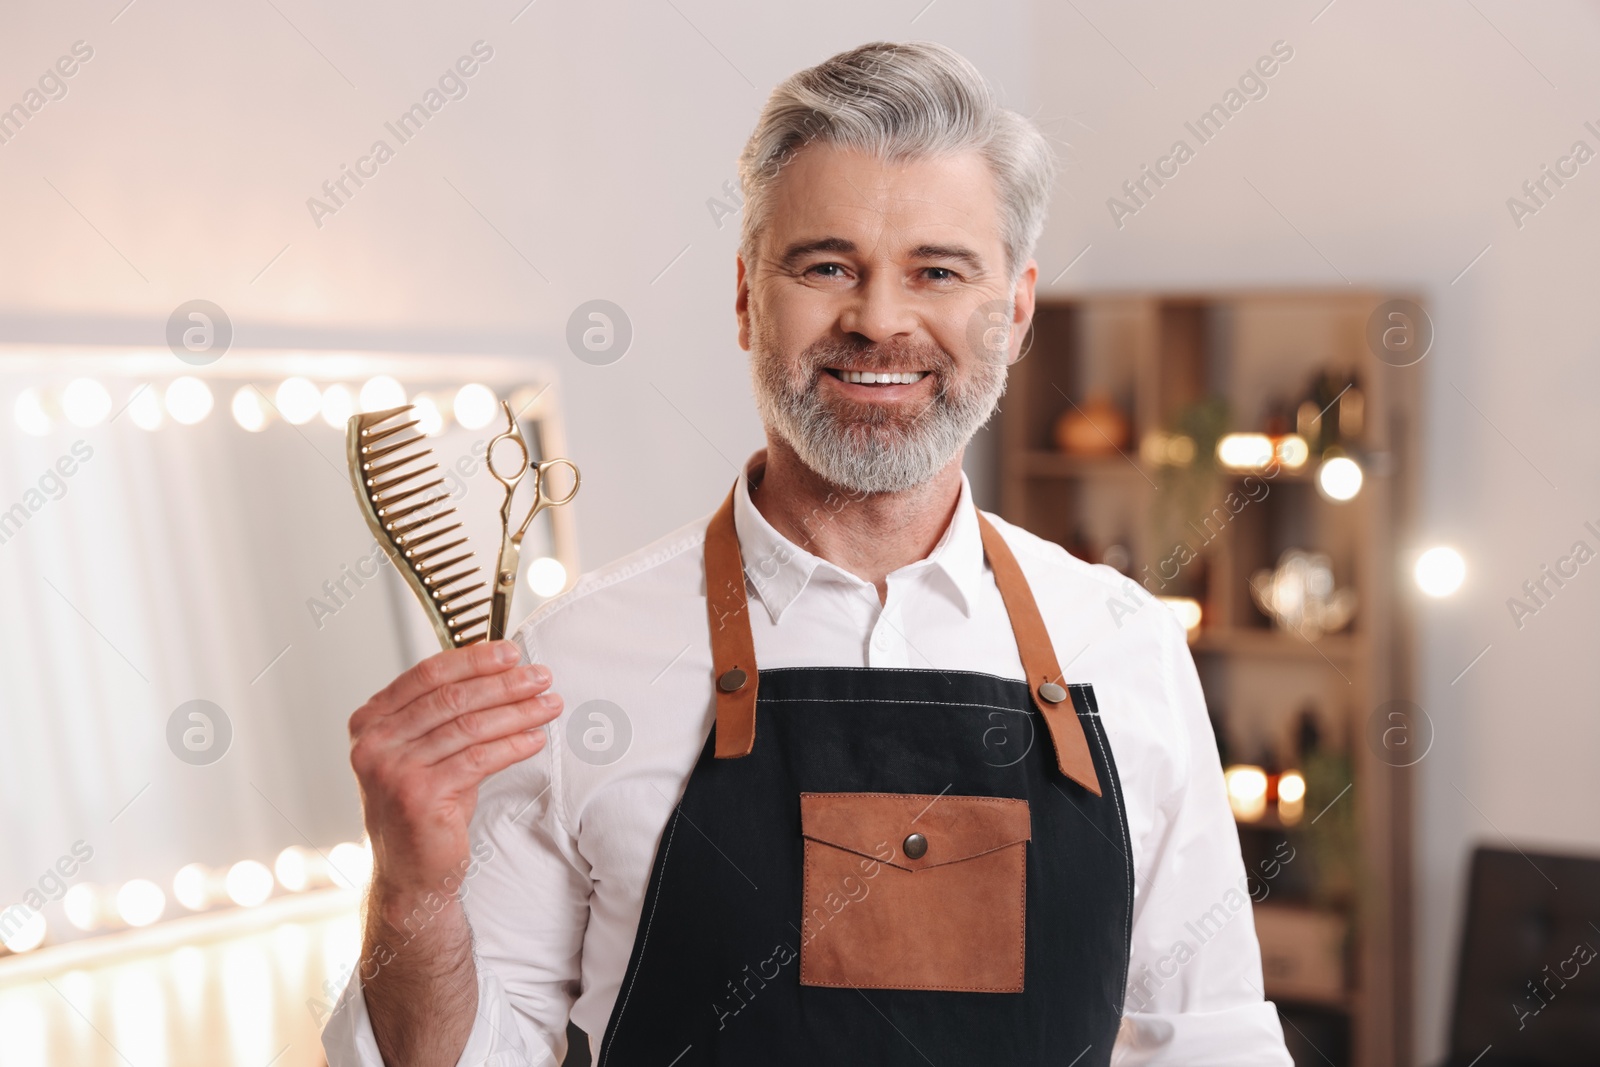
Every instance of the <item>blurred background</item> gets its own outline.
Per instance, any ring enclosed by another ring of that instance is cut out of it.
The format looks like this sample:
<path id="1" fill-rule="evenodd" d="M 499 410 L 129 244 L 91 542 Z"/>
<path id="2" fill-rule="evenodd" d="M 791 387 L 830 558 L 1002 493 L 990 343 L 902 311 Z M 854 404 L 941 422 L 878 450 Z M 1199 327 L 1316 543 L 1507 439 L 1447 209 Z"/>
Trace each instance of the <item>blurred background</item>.
<path id="1" fill-rule="evenodd" d="M 524 556 L 519 616 L 576 576 L 711 510 L 760 435 L 732 312 L 740 199 L 734 161 L 770 88 L 796 70 L 869 40 L 938 40 L 959 50 L 1050 137 L 1064 166 L 1037 256 L 1042 309 L 1000 416 L 968 452 L 978 502 L 1169 597 L 1190 627 L 1257 892 L 1267 982 L 1299 1064 L 1589 1063 L 1600 1044 L 1600 939 L 1597 609 L 1600 605 L 1596 424 L 1600 202 L 1600 9 L 1576 0 L 1288 0 L 1210 4 L 921 0 L 758 7 L 702 0 L 317 5 L 303 0 L 63 2 L 0 10 L 0 512 L 0 818 L 0 1059 L 7 1064 L 321 1064 L 317 1036 L 359 950 L 356 905 L 367 859 L 344 732 L 350 711 L 435 645 L 359 518 L 344 473 L 343 418 L 400 398 L 421 403 L 454 494 L 487 493 L 480 448 L 498 430 L 488 393 L 509 399 L 535 452 L 573 456 L 585 473 L 579 501 L 542 519 Z"/>

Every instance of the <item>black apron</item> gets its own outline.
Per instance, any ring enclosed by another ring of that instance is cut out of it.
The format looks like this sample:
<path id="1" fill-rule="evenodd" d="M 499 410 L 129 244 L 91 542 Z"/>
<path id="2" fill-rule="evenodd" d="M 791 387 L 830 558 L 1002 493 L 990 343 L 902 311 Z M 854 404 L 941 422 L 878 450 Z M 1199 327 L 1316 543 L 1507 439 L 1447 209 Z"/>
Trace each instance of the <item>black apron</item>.
<path id="1" fill-rule="evenodd" d="M 632 952 L 600 1049 L 596 1067 L 724 1065 L 1107 1065 L 1120 1021 L 1128 968 L 1133 872 L 1120 786 L 1090 685 L 1065 686 L 1038 608 L 1013 554 L 979 512 L 984 549 L 1010 617 L 1028 682 L 978 672 L 875 668 L 756 669 L 731 492 L 707 529 L 705 561 L 717 707 L 713 729 L 659 842 Z"/>

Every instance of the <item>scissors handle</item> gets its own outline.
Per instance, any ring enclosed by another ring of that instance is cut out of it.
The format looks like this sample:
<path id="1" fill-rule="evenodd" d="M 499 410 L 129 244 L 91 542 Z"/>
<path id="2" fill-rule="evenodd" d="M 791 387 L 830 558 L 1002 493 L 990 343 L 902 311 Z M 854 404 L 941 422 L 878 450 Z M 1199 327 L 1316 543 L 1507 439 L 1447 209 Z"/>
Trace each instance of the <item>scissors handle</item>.
<path id="1" fill-rule="evenodd" d="M 507 429 L 489 440 L 485 459 L 492 476 L 507 489 L 509 503 L 509 492 L 518 485 L 530 467 L 530 453 L 512 414 L 508 403 L 502 401 L 501 406 L 506 418 Z M 496 446 L 503 441 L 509 441 L 517 447 L 519 454 L 519 459 L 514 475 L 508 477 L 500 472 L 495 461 Z"/>
<path id="2" fill-rule="evenodd" d="M 579 488 L 581 477 L 579 470 L 573 462 L 565 458 L 553 458 L 530 465 L 534 475 L 535 494 L 533 502 L 514 538 L 519 543 L 533 520 L 538 514 L 547 508 L 561 506 L 570 502 L 575 496 Z M 559 498 L 549 495 L 546 474 L 558 466 L 567 468 L 572 472 L 573 486 Z"/>

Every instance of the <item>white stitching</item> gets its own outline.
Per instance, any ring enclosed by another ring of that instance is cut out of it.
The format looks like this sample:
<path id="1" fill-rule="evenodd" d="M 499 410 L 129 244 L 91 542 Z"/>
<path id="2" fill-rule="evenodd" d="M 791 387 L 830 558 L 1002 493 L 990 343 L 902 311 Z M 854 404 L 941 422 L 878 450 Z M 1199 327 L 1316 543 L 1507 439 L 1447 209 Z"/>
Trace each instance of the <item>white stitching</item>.
<path id="1" fill-rule="evenodd" d="M 666 879 L 666 863 L 677 822 L 682 810 L 681 803 L 675 810 L 662 855 L 662 874 L 656 897 L 652 904 L 650 916 L 647 920 L 643 939 L 640 945 L 639 966 L 630 982 L 621 1007 L 618 1011 L 615 1025 L 611 1027 L 610 1039 L 606 1043 L 600 1058 L 601 1062 L 608 1060 L 616 1039 L 633 987 L 637 980 L 639 971 L 643 967 L 648 939 L 655 912 L 660 900 L 660 890 Z"/>
<path id="2" fill-rule="evenodd" d="M 1034 714 L 1030 711 L 1011 706 L 955 701 L 910 700 L 872 697 L 858 698 L 779 698 L 761 697 L 761 702 L 766 704 L 785 703 L 841 703 L 864 704 L 903 704 L 926 705 L 945 707 L 962 707 L 987 708 L 1023 714 Z"/>
<path id="3" fill-rule="evenodd" d="M 1120 802 L 1120 780 L 1113 777 L 1111 789 L 1126 847 L 1125 856 L 1127 871 L 1127 910 L 1125 914 L 1125 943 L 1131 948 L 1131 916 L 1133 908 L 1133 896 L 1134 876 L 1130 833 Z M 1097 742 L 1102 751 L 1102 756 L 1108 771 L 1114 776 L 1115 772 L 1098 722 L 1092 722 Z M 1121 987 L 1125 998 L 1129 965 L 1129 954 L 1125 952 L 1123 976 Z"/>

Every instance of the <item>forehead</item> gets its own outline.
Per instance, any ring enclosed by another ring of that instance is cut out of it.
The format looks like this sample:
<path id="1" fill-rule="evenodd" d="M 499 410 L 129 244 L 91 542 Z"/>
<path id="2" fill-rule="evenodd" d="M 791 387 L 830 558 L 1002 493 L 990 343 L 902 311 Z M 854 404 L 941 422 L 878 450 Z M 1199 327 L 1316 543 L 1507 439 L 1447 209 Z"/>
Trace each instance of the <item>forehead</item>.
<path id="1" fill-rule="evenodd" d="M 790 241 L 842 237 L 852 242 L 865 254 L 895 256 L 930 242 L 945 243 L 956 237 L 979 252 L 994 270 L 1001 267 L 1002 245 L 997 187 L 990 167 L 977 150 L 889 163 L 859 150 L 815 143 L 800 151 L 786 166 L 774 188 L 767 224 L 770 251 L 779 255 Z"/>

